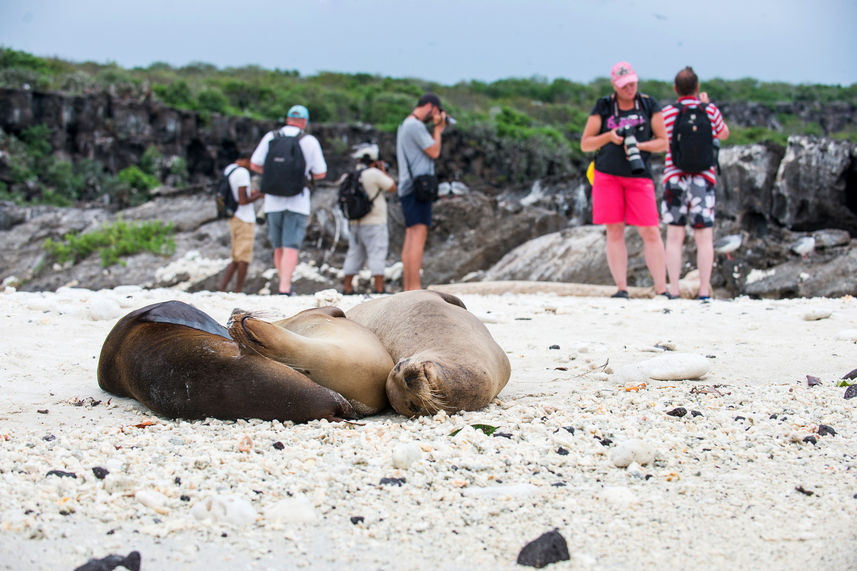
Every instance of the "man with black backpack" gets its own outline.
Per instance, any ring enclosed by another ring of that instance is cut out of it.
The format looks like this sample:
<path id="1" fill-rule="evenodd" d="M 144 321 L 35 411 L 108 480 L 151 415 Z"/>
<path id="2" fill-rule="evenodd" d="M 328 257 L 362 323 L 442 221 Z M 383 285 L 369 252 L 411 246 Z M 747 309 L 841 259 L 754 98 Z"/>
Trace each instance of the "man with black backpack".
<path id="1" fill-rule="evenodd" d="M 682 249 L 687 223 L 693 228 L 697 251 L 697 265 L 699 273 L 698 299 L 707 300 L 711 295 L 710 280 L 714 258 L 713 239 L 717 151 L 720 141 L 729 137 L 729 130 L 716 106 L 710 103 L 707 93 L 700 93 L 698 76 L 689 65 L 677 73 L 673 87 L 678 97 L 677 103 L 663 108 L 664 121 L 670 146 L 667 151 L 663 178 L 664 190 L 661 208 L 662 220 L 667 226 L 665 254 L 671 296 L 678 296 L 682 261 Z"/>
<path id="2" fill-rule="evenodd" d="M 318 139 L 304 132 L 310 117 L 307 108 L 302 105 L 295 105 L 288 110 L 286 125 L 279 129 L 268 133 L 263 137 L 251 157 L 251 170 L 262 174 L 261 192 L 265 194 L 264 209 L 268 226 L 269 237 L 274 248 L 274 262 L 279 278 L 279 295 L 292 295 L 292 276 L 298 263 L 299 249 L 304 238 L 310 210 L 310 183 L 326 176 L 327 166 Z"/>
<path id="3" fill-rule="evenodd" d="M 343 269 L 344 273 L 344 295 L 354 294 L 353 279 L 367 261 L 373 281 L 373 289 L 375 293 L 384 293 L 384 272 L 389 244 L 387 217 L 387 203 L 383 193 L 397 191 L 396 181 L 387 173 L 384 161 L 379 159 L 379 149 L 377 144 L 364 144 L 358 146 L 352 156 L 359 162 L 356 170 L 348 173 L 341 187 L 340 199 L 345 198 L 343 191 L 351 184 L 351 190 L 362 192 L 370 204 L 368 211 L 362 217 L 349 216 L 349 243 Z"/>

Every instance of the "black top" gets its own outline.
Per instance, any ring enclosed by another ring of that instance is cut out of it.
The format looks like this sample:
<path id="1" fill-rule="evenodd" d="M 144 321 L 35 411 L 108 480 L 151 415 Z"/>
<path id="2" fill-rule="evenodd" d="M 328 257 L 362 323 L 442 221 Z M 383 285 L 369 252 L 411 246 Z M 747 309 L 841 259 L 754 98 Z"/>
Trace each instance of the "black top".
<path id="1" fill-rule="evenodd" d="M 603 97 L 598 100 L 592 110 L 590 115 L 599 115 L 601 119 L 601 129 L 599 134 L 627 125 L 634 127 L 633 133 L 638 142 L 652 140 L 651 116 L 656 112 L 660 111 L 660 106 L 654 98 L 638 93 L 635 99 L 635 107 L 629 110 L 619 110 L 614 94 Z M 638 174 L 633 174 L 625 155 L 624 146 L 615 144 L 611 142 L 603 146 L 597 153 L 595 159 L 595 169 L 602 173 L 626 177 L 645 178 L 651 178 L 650 153 L 641 150 L 640 155 L 646 166 L 646 171 Z"/>

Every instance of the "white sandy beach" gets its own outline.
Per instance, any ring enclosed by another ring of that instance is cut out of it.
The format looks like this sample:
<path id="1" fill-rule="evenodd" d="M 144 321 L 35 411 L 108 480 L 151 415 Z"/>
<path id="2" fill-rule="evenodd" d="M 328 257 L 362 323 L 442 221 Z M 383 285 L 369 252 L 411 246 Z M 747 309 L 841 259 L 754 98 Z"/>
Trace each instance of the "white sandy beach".
<path id="1" fill-rule="evenodd" d="M 512 569 L 523 545 L 554 528 L 566 539 L 571 560 L 551 565 L 551 569 L 654 569 L 691 566 L 704 569 L 857 569 L 857 399 L 846 400 L 839 379 L 857 366 L 857 299 L 695 301 L 560 296 L 553 294 L 460 294 L 510 356 L 512 380 L 489 407 L 480 411 L 411 420 L 390 412 L 353 423 L 312 422 L 304 425 L 256 421 L 175 421 L 156 416 L 136 402 L 100 391 L 95 369 L 103 340 L 119 318 L 134 309 L 171 298 L 191 303 L 224 324 L 235 306 L 278 319 L 331 300 L 347 310 L 362 298 L 326 295 L 286 297 L 119 288 L 111 290 L 62 289 L 55 293 L 0 292 L 0 569 L 73 569 L 91 559 L 140 551 L 143 569 Z M 652 379 L 667 368 L 707 367 L 702 378 Z M 476 423 L 498 428 L 492 437 L 473 427 Z M 680 406 L 688 412 L 682 417 L 667 414 Z M 807 375 L 821 382 L 811 387 Z"/>

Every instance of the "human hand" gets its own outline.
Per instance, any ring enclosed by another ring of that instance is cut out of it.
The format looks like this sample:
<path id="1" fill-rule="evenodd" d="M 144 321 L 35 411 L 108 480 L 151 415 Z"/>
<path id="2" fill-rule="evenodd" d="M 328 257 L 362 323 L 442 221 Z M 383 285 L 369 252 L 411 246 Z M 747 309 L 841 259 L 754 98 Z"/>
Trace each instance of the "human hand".
<path id="1" fill-rule="evenodd" d="M 618 129 L 614 129 L 609 131 L 610 137 L 610 142 L 619 145 L 624 145 L 624 137 L 618 134 Z"/>
<path id="2" fill-rule="evenodd" d="M 699 101 L 706 104 L 710 103 L 710 100 L 708 95 L 707 92 L 699 92 L 698 97 Z"/>

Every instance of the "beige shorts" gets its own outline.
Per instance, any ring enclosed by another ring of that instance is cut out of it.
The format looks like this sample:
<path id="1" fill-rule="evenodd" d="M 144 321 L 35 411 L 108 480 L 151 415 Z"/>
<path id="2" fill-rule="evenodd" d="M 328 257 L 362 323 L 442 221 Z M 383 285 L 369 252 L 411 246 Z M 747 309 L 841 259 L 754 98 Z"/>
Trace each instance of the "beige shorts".
<path id="1" fill-rule="evenodd" d="M 231 238 L 232 252 L 232 260 L 238 262 L 245 262 L 249 263 L 252 261 L 255 229 L 255 223 L 247 222 L 243 221 L 236 217 L 228 218 Z"/>

